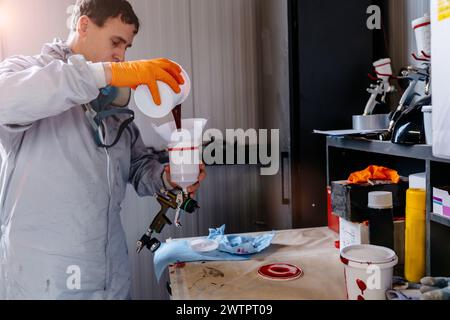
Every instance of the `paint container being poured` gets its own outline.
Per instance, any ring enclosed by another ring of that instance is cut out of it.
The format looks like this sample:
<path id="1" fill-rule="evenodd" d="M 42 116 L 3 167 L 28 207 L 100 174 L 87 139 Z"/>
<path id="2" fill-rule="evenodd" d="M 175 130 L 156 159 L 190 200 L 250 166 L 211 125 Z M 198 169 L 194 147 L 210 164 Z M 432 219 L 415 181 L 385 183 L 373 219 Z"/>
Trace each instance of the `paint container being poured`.
<path id="1" fill-rule="evenodd" d="M 201 153 L 202 149 L 202 143 L 203 131 L 207 123 L 207 119 L 185 119 L 181 121 L 182 130 L 178 130 L 175 121 L 170 122 L 158 127 L 153 125 L 154 130 L 167 142 L 169 152 L 170 164 L 170 170 L 171 180 L 182 188 L 187 194 L 187 188 L 197 182 L 200 172 L 200 166 L 202 159 Z"/>
<path id="2" fill-rule="evenodd" d="M 186 71 L 182 69 L 181 74 L 185 82 L 184 84 L 180 86 L 181 92 L 177 94 L 165 83 L 158 81 L 157 83 L 161 99 L 161 105 L 156 105 L 147 85 L 142 85 L 137 88 L 134 95 L 136 105 L 143 114 L 151 118 L 158 119 L 165 117 L 170 114 L 175 107 L 179 106 L 187 100 L 191 90 L 191 81 Z"/>

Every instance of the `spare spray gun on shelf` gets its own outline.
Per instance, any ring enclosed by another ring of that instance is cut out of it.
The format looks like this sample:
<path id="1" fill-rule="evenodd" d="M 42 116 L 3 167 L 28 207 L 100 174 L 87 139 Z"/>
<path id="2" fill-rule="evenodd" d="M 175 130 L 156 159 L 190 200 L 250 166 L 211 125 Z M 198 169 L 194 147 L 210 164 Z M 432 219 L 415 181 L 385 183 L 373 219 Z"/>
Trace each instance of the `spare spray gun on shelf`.
<path id="1" fill-rule="evenodd" d="M 366 105 L 362 115 L 353 115 L 353 129 L 359 131 L 374 131 L 379 132 L 384 130 L 388 127 L 390 107 L 388 106 L 386 102 L 388 94 L 394 93 L 397 89 L 390 84 L 390 79 L 393 78 L 392 72 L 391 61 L 388 57 L 377 61 L 373 63 L 374 70 L 376 77 L 369 73 L 368 76 L 373 82 L 367 90 L 371 95 Z"/>
<path id="2" fill-rule="evenodd" d="M 383 141 L 391 141 L 392 143 L 410 145 L 426 143 L 422 107 L 431 105 L 431 38 L 430 17 L 426 14 L 424 17 L 417 19 L 412 22 L 412 27 L 415 33 L 418 56 L 414 52 L 412 55 L 415 60 L 421 63 L 421 67 L 409 66 L 398 79 L 404 79 L 408 82 L 408 86 L 403 95 L 396 110 L 392 113 L 388 130 L 380 135 L 379 139 Z M 423 84 L 424 87 L 418 86 Z"/>
<path id="3" fill-rule="evenodd" d="M 376 109 L 377 105 L 386 105 L 386 99 L 388 94 L 396 92 L 396 88 L 390 84 L 389 80 L 390 80 L 392 76 L 391 59 L 383 59 L 378 61 L 373 64 L 377 77 L 375 77 L 370 74 L 368 75 L 371 80 L 376 81 L 376 83 L 372 83 L 367 90 L 371 95 L 365 107 L 363 116 L 372 115 Z"/>
<path id="4" fill-rule="evenodd" d="M 174 190 L 163 193 L 165 194 L 156 194 L 157 200 L 161 207 L 160 211 L 155 217 L 147 230 L 147 231 L 137 243 L 137 252 L 140 253 L 145 247 L 153 253 L 159 249 L 161 242 L 156 238 L 152 236 L 155 234 L 160 234 L 165 226 L 166 225 L 172 225 L 172 221 L 167 216 L 168 209 L 172 209 L 176 210 L 175 221 L 174 219 L 176 227 L 181 227 L 180 219 L 182 211 L 192 215 L 199 207 L 197 201 L 191 198 L 182 191 L 180 190 Z"/>
<path id="5" fill-rule="evenodd" d="M 380 135 L 379 139 L 383 141 L 391 141 L 400 144 L 421 144 L 425 143 L 425 137 L 423 125 L 423 120 L 422 107 L 431 103 L 430 84 L 431 84 L 430 69 L 431 66 L 429 58 L 420 58 L 414 55 L 413 56 L 418 60 L 423 62 L 422 67 L 409 66 L 398 79 L 404 79 L 408 82 L 408 86 L 401 98 L 398 106 L 391 116 L 388 130 Z M 423 92 L 419 84 L 423 83 L 424 87 Z M 415 102 L 415 97 L 421 98 Z"/>

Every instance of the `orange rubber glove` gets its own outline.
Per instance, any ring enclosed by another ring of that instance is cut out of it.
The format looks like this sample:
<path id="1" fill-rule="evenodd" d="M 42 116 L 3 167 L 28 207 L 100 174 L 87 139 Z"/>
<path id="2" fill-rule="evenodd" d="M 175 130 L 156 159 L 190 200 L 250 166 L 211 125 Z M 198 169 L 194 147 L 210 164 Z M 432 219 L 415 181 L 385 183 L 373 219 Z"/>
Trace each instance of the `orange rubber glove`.
<path id="1" fill-rule="evenodd" d="M 180 85 L 185 83 L 181 73 L 182 69 L 178 65 L 167 59 L 155 59 L 153 60 L 146 60 L 126 62 L 116 63 L 111 63 L 111 86 L 118 87 L 128 87 L 134 89 L 141 85 L 147 85 L 149 88 L 154 100 L 157 105 L 161 105 L 161 99 L 157 83 L 157 81 L 161 81 L 170 86 L 175 93 L 181 93 Z"/>
<path id="2" fill-rule="evenodd" d="M 349 183 L 356 184 L 366 183 L 370 180 L 389 180 L 396 184 L 400 182 L 400 177 L 396 171 L 384 167 L 376 166 L 370 166 L 366 169 L 358 172 L 352 173 L 348 179 Z"/>

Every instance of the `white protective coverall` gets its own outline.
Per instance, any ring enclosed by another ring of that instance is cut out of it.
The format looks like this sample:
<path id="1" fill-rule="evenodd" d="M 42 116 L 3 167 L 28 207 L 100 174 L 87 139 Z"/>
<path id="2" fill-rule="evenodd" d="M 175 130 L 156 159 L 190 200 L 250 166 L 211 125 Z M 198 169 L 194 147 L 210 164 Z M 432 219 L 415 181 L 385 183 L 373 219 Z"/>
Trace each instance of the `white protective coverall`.
<path id="1" fill-rule="evenodd" d="M 163 167 L 145 147 L 137 127 L 133 124 L 124 133 L 118 144 L 107 151 L 95 144 L 92 130 L 80 104 L 84 104 L 96 99 L 99 94 L 98 83 L 83 56 L 73 54 L 66 44 L 59 39 L 52 44 L 47 44 L 40 55 L 31 57 L 15 56 L 0 63 L 0 153 L 1 157 L 0 186 L 0 299 L 128 299 L 130 289 L 130 273 L 126 241 L 119 214 L 128 183 L 132 184 L 140 196 L 152 195 L 164 186 L 161 177 Z M 116 136 L 120 121 L 109 118 L 107 122 L 107 135 Z"/>

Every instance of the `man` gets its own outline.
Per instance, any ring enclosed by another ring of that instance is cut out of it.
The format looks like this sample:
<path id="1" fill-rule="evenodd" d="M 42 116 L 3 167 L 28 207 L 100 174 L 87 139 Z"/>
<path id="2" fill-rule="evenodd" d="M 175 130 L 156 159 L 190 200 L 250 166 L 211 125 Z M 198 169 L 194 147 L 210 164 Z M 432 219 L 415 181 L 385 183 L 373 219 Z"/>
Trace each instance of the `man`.
<path id="1" fill-rule="evenodd" d="M 0 299 L 129 299 L 130 275 L 125 238 L 119 215 L 127 183 L 131 183 L 140 196 L 150 196 L 171 186 L 169 170 L 160 164 L 144 145 L 137 127 L 133 124 L 126 126 L 126 117 L 121 113 L 106 116 L 100 125 L 85 115 L 114 109 L 110 97 L 104 87 L 136 87 L 142 84 L 148 85 L 156 102 L 161 103 L 156 81 L 166 82 L 176 93 L 183 82 L 178 65 L 164 59 L 123 63 L 126 51 L 132 44 L 139 27 L 139 22 L 130 4 L 123 0 L 78 0 L 74 20 L 74 28 L 67 42 L 57 41 L 44 47 L 41 55 L 31 57 L 17 56 L 0 63 L 0 153 L 1 157 L 0 186 Z M 193 194 L 198 188 L 198 183 L 187 190 Z M 198 182 L 206 178 L 203 166 Z M 117 144 L 112 143 L 118 137 Z"/>

